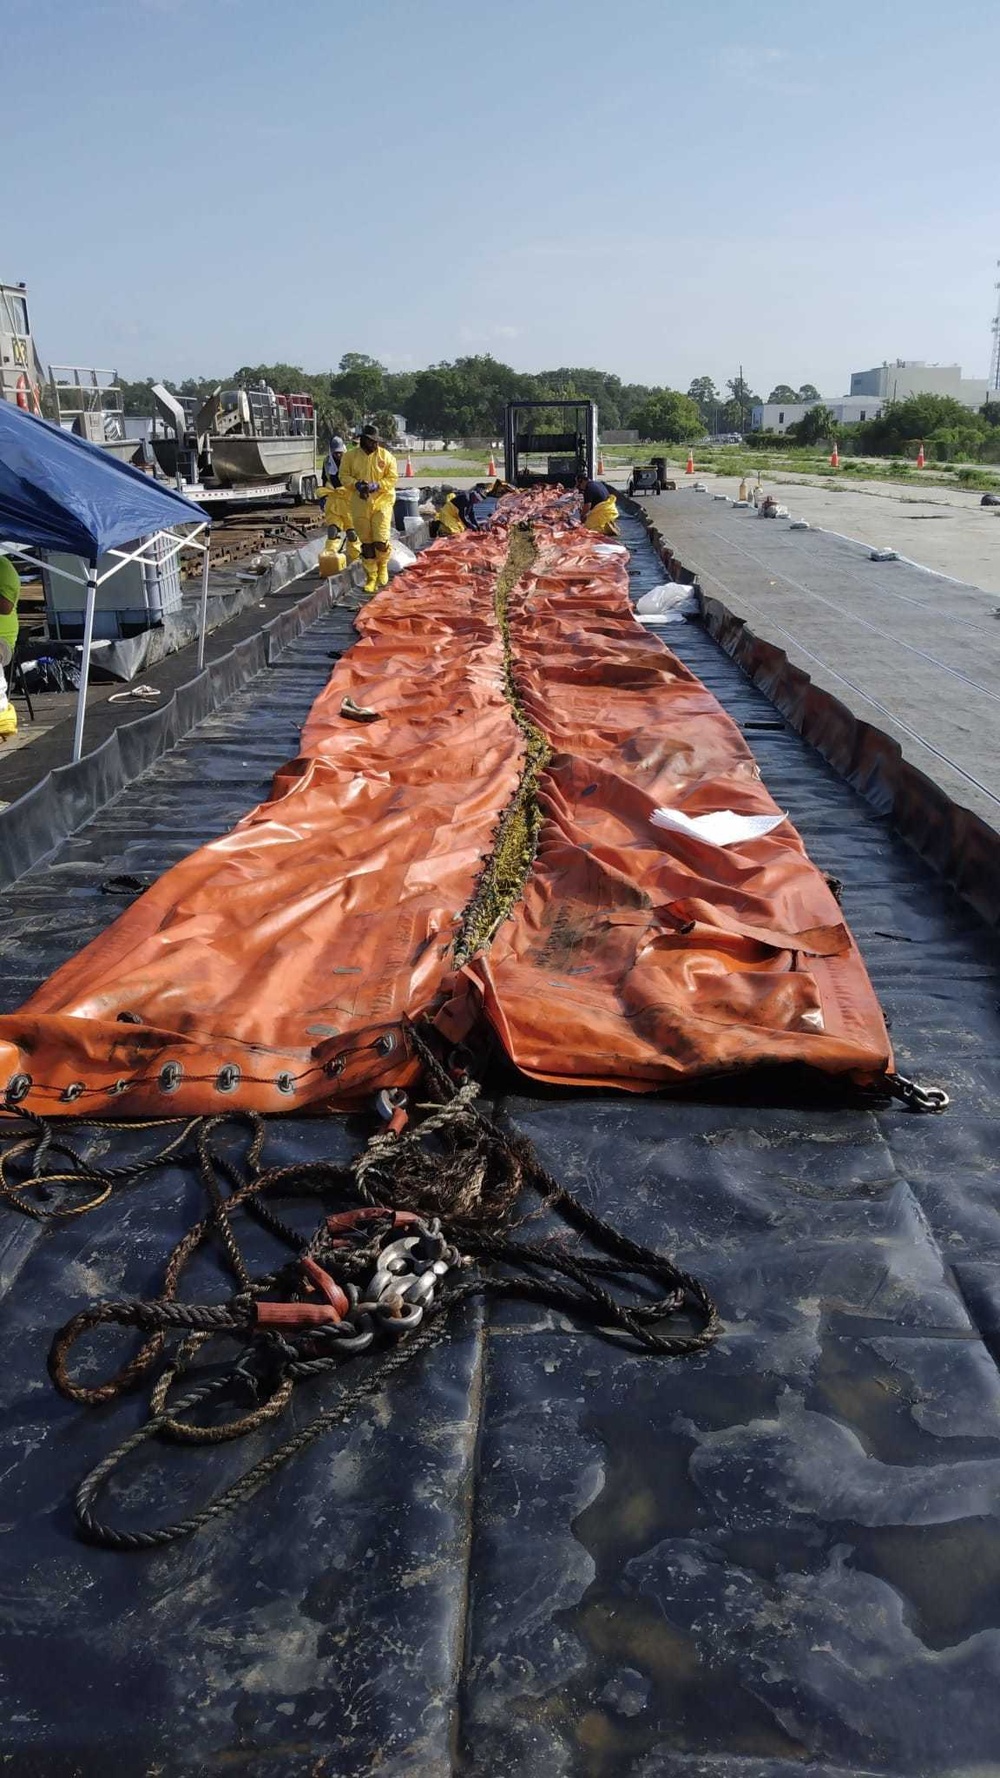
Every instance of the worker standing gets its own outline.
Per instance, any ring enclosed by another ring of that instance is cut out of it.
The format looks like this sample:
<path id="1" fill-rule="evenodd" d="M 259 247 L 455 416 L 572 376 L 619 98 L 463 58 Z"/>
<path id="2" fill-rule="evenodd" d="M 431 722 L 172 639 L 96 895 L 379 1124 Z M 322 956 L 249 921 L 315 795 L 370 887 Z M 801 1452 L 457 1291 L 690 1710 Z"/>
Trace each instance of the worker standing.
<path id="1" fill-rule="evenodd" d="M 618 533 L 617 529 L 618 511 L 614 492 L 603 481 L 592 479 L 581 473 L 575 480 L 582 497 L 582 519 L 585 527 L 602 535 L 616 537 Z"/>
<path id="2" fill-rule="evenodd" d="M 0 740 L 6 740 L 17 731 L 16 713 L 7 696 L 7 678 L 4 669 L 10 666 L 18 638 L 19 628 L 18 604 L 21 590 L 20 580 L 14 565 L 6 555 L 0 553 Z"/>
<path id="3" fill-rule="evenodd" d="M 327 528 L 327 537 L 337 551 L 342 551 L 348 565 L 354 562 L 362 552 L 357 532 L 353 527 L 351 509 L 351 491 L 341 483 L 339 472 L 346 448 L 343 438 L 336 436 L 331 439 L 329 451 L 324 466 L 325 483 L 317 492 L 318 497 L 324 498 L 324 518 Z"/>
<path id="4" fill-rule="evenodd" d="M 351 523 L 361 542 L 361 553 L 365 567 L 364 593 L 370 595 L 388 583 L 391 524 L 398 470 L 395 458 L 380 442 L 377 427 L 367 421 L 362 427 L 358 444 L 345 452 L 340 462 L 339 475 L 341 486 L 349 490 Z"/>

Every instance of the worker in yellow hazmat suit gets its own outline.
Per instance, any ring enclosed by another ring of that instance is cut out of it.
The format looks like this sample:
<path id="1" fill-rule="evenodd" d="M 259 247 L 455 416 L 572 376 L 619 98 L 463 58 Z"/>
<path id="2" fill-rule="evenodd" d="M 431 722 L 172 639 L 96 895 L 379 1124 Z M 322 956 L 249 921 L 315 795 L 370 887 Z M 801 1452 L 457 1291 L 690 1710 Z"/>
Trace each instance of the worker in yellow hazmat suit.
<path id="1" fill-rule="evenodd" d="M 365 570 L 364 592 L 369 595 L 388 583 L 391 520 L 398 472 L 395 458 L 379 441 L 377 426 L 367 421 L 362 428 L 358 444 L 345 452 L 340 462 L 339 475 L 341 486 L 349 490 L 351 498 L 351 523 L 360 540 Z"/>
<path id="2" fill-rule="evenodd" d="M 14 565 L 6 555 L 0 553 L 0 740 L 5 741 L 18 731 L 16 713 L 7 696 L 7 681 L 3 669 L 10 666 L 17 641 L 19 630 L 18 603 L 21 590 L 20 579 Z"/>
<path id="3" fill-rule="evenodd" d="M 577 477 L 576 485 L 582 496 L 582 516 L 584 527 L 605 536 L 617 537 L 617 528 L 618 510 L 614 493 L 604 482 L 589 478 L 582 474 Z"/>
<path id="4" fill-rule="evenodd" d="M 456 504 L 455 494 L 452 490 L 447 495 L 442 505 L 438 508 L 430 525 L 431 537 L 456 536 L 465 531 L 466 526 Z"/>
<path id="5" fill-rule="evenodd" d="M 324 518 L 327 528 L 327 536 L 335 551 L 342 552 L 348 565 L 357 560 L 361 553 L 361 544 L 352 522 L 351 509 L 351 491 L 340 482 L 339 468 L 347 447 L 340 437 L 333 437 L 325 466 L 326 479 L 316 493 L 324 499 Z"/>

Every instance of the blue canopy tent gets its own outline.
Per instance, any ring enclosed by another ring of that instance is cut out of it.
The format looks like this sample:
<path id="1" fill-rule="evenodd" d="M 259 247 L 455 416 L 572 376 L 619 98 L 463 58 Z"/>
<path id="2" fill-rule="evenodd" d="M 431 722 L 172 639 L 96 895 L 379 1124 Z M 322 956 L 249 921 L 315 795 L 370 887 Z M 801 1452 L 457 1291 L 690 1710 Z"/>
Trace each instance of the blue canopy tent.
<path id="1" fill-rule="evenodd" d="M 211 522 L 201 508 L 133 467 L 117 461 L 102 449 L 0 399 L 0 549 L 38 569 L 44 565 L 34 552 L 52 550 L 76 555 L 88 564 L 81 678 L 76 717 L 73 759 L 81 756 L 97 588 L 131 561 L 166 560 L 191 544 L 202 551 L 203 563 L 199 666 L 203 664 L 206 626 L 209 547 L 207 539 L 197 540 Z M 115 565 L 98 574 L 99 558 L 113 558 Z M 48 571 L 81 582 L 83 578 L 50 566 Z"/>

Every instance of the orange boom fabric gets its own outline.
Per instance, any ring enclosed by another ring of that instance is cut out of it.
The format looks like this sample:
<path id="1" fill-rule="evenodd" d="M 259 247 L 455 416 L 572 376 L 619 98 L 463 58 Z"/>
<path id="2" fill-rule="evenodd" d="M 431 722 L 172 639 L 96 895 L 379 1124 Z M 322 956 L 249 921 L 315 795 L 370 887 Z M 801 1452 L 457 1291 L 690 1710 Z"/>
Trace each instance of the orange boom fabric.
<path id="1" fill-rule="evenodd" d="M 0 1026 L 0 1091 L 36 1114 L 151 1116 L 253 1108 L 261 1111 L 346 1109 L 365 1103 L 376 1089 L 416 1078 L 406 1022 L 426 1014 L 456 1038 L 487 1018 L 519 1068 L 542 1079 L 640 1090 L 767 1062 L 796 1062 L 873 1081 L 892 1064 L 888 1038 L 864 966 L 832 895 L 788 820 L 765 837 L 723 848 L 652 824 L 654 810 L 777 814 L 741 735 L 714 698 L 631 614 L 624 555 L 569 521 L 566 501 L 543 494 L 507 499 L 493 528 L 435 544 L 359 617 L 360 641 L 338 664 L 305 725 L 300 756 L 277 773 L 269 800 L 172 870 Z M 528 786 L 537 824 L 537 853 L 494 934 L 463 961 L 460 942 L 511 809 Z M 535 560 L 510 584 L 513 524 L 530 524 Z M 345 697 L 380 714 L 363 725 L 340 713 Z"/>
<path id="2" fill-rule="evenodd" d="M 511 598 L 510 625 L 522 704 L 554 749 L 539 791 L 543 816 L 536 862 L 519 904 L 490 947 L 467 966 L 508 1053 L 524 1072 L 552 1081 L 645 1090 L 683 1077 L 791 1061 L 861 1077 L 881 1075 L 892 1062 L 887 1032 L 863 963 L 825 879 L 808 858 L 795 828 L 786 820 L 765 837 L 723 848 L 653 825 L 651 815 L 662 805 L 694 817 L 722 810 L 766 816 L 778 813 L 739 730 L 703 685 L 632 617 L 624 555 L 596 551 L 588 533 L 551 529 L 540 537 L 537 561 Z"/>

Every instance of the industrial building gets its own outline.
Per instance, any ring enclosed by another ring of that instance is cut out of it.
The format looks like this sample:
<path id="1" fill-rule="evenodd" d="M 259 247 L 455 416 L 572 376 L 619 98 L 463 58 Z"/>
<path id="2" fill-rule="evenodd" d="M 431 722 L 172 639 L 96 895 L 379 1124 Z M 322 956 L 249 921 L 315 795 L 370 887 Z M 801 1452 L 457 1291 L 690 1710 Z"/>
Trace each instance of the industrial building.
<path id="1" fill-rule="evenodd" d="M 821 398 L 819 402 L 762 403 L 752 407 L 752 430 L 785 433 L 813 407 L 819 405 L 828 407 L 840 425 L 860 423 L 878 417 L 886 403 L 905 400 L 914 395 L 930 394 L 951 397 L 974 412 L 983 406 L 989 395 L 989 379 L 964 378 L 959 365 L 929 364 L 923 361 L 898 359 L 872 368 L 851 373 L 849 394 L 839 398 Z"/>
<path id="2" fill-rule="evenodd" d="M 870 369 L 851 373 L 850 396 L 873 397 L 882 401 L 901 401 L 915 395 L 931 394 L 955 399 L 971 410 L 978 410 L 987 399 L 989 384 L 987 378 L 964 378 L 959 364 L 929 364 L 923 361 L 898 359 Z"/>
<path id="3" fill-rule="evenodd" d="M 751 411 L 751 430 L 785 433 L 812 408 L 819 405 L 829 407 L 839 425 L 852 424 L 879 417 L 882 406 L 881 400 L 865 395 L 853 395 L 839 398 L 822 398 L 818 401 L 800 402 L 771 402 L 755 405 Z"/>

